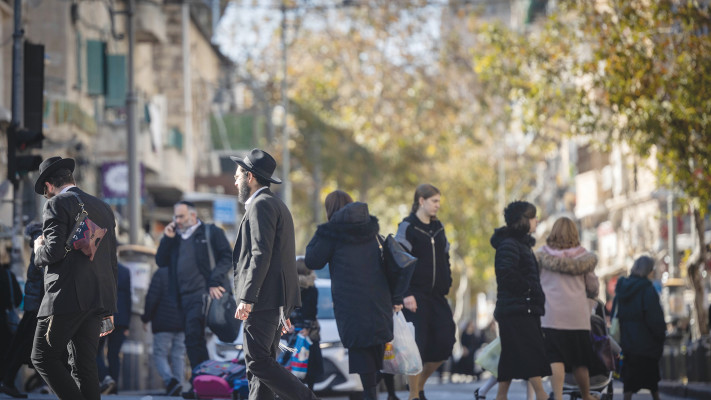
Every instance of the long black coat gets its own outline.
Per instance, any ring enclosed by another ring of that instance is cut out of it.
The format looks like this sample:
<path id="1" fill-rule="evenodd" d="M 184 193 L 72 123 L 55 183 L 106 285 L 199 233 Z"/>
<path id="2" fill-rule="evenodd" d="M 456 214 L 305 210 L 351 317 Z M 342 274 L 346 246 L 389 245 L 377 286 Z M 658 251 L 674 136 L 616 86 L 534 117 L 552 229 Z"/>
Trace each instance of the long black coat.
<path id="1" fill-rule="evenodd" d="M 97 309 L 101 309 L 102 316 L 116 313 L 117 293 L 117 243 L 115 235 L 115 218 L 112 210 L 105 202 L 76 188 L 72 187 L 67 192 L 54 196 L 46 202 L 43 212 L 43 233 L 45 237 L 45 245 L 39 247 L 35 255 L 35 264 L 46 268 L 44 279 L 45 292 L 38 314 L 38 318 Z M 76 216 L 81 210 L 76 198 L 69 191 L 79 194 L 90 219 L 99 226 L 107 231 L 92 262 L 82 251 L 75 250 L 65 253 L 65 243 L 74 226 Z"/>
<path id="2" fill-rule="evenodd" d="M 377 218 L 369 215 L 367 204 L 356 202 L 347 205 L 332 215 L 331 220 L 327 223 L 320 225 L 307 247 L 305 257 L 306 266 L 311 269 L 321 269 L 328 263 L 331 276 L 331 287 L 334 304 L 334 312 L 341 341 L 346 348 L 362 348 L 387 343 L 393 339 L 393 317 L 391 297 L 386 276 L 381 263 L 380 251 L 376 236 L 379 230 Z"/>
<path id="3" fill-rule="evenodd" d="M 540 283 L 540 276 L 536 258 L 531 248 L 536 241 L 530 235 L 517 233 L 506 227 L 496 229 L 490 241 L 492 246 L 496 249 L 495 262 L 495 270 L 497 285 L 497 299 L 494 314 L 495 318 L 514 315 L 544 315 L 545 296 Z"/>
<path id="4" fill-rule="evenodd" d="M 235 300 L 253 304 L 253 311 L 276 309 L 282 306 L 287 315 L 296 307 L 301 305 L 296 266 L 295 243 L 295 236 L 292 216 L 285 204 L 268 189 L 264 189 L 258 192 L 247 207 L 241 223 L 233 254 L 234 270 Z"/>
<path id="5" fill-rule="evenodd" d="M 622 351 L 626 354 L 635 354 L 657 359 L 661 358 L 664 343 L 666 326 L 664 320 L 664 315 L 660 303 L 659 297 L 650 280 L 644 277 L 632 276 L 619 279 L 615 290 L 615 300 L 620 327 Z"/>

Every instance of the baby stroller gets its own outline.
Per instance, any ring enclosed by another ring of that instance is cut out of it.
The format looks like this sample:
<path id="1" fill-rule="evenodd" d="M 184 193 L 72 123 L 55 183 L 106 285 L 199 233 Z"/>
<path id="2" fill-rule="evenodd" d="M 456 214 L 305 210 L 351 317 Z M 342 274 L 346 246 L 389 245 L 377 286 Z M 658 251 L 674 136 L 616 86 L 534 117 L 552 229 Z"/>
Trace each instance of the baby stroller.
<path id="1" fill-rule="evenodd" d="M 620 352 L 620 348 L 610 336 L 608 331 L 605 317 L 604 304 L 600 300 L 596 300 L 596 304 L 593 309 L 591 315 L 591 339 L 593 347 L 593 362 L 589 369 L 590 385 L 590 392 L 597 393 L 600 400 L 613 400 L 613 376 L 615 361 Z M 581 399 L 582 395 L 572 373 L 568 373 L 565 377 L 563 391 L 564 396 L 569 395 L 571 400 Z"/>

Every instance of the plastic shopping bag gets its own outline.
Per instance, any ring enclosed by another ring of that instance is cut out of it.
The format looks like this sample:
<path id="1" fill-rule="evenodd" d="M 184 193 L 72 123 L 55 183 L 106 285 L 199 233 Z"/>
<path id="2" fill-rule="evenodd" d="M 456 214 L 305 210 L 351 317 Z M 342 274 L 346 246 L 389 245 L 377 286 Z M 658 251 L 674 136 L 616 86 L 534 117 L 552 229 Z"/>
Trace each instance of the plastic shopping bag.
<path id="1" fill-rule="evenodd" d="M 498 368 L 499 360 L 501 352 L 501 344 L 500 339 L 501 338 L 497 337 L 480 350 L 478 357 L 475 359 L 475 363 L 481 366 L 485 370 L 491 372 L 496 378 L 498 375 Z"/>
<path id="2" fill-rule="evenodd" d="M 386 350 L 383 361 L 383 372 L 394 374 L 415 375 L 421 372 L 423 366 L 419 351 L 412 331 L 402 313 L 398 312 L 393 315 L 393 331 L 394 337 L 392 342 L 386 345 Z"/>
<path id="3" fill-rule="evenodd" d="M 293 375 L 300 379 L 304 379 L 306 376 L 308 365 L 310 349 L 312 342 L 309 338 L 298 334 L 294 347 L 297 350 L 292 355 L 287 369 L 290 369 Z"/>

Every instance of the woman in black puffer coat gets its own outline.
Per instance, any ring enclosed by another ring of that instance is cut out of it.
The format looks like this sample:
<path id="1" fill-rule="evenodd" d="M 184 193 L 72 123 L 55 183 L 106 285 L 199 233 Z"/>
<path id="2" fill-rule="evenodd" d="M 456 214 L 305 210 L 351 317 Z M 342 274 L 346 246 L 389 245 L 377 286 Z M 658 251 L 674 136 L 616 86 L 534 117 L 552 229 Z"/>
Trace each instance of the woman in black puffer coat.
<path id="1" fill-rule="evenodd" d="M 499 325 L 501 345 L 501 352 L 498 370 L 498 380 L 499 384 L 497 399 L 505 399 L 512 379 L 527 379 L 534 389 L 538 400 L 548 399 L 548 395 L 542 385 L 541 377 L 551 375 L 551 369 L 547 358 L 542 334 L 540 318 L 544 313 L 545 298 L 540 282 L 538 264 L 531 248 L 535 243 L 535 239 L 529 235 L 535 231 L 537 223 L 535 206 L 527 202 L 517 201 L 509 204 L 504 211 L 506 226 L 496 229 L 490 241 L 496 250 L 495 261 L 495 269 L 497 284 L 497 299 L 494 316 Z"/>
<path id="2" fill-rule="evenodd" d="M 412 322 L 415 328 L 415 338 L 423 363 L 423 372 L 408 377 L 410 393 L 410 399 L 425 400 L 424 386 L 429 377 L 450 357 L 456 339 L 455 334 L 456 330 L 452 312 L 446 298 L 452 283 L 449 255 L 449 243 L 446 237 L 443 224 L 437 217 L 440 206 L 441 195 L 439 189 L 430 184 L 421 184 L 416 188 L 410 215 L 399 224 L 396 238 L 417 260 L 408 289 L 404 295 L 404 315 L 408 322 Z"/>
<path id="3" fill-rule="evenodd" d="M 321 269 L 328 263 L 331 277 L 331 287 L 334 304 L 334 312 L 339 334 L 344 347 L 349 348 L 349 369 L 351 373 L 359 373 L 363 383 L 365 400 L 376 400 L 376 374 L 382 367 L 385 344 L 393 340 L 393 305 L 385 272 L 381 264 L 380 250 L 376 236 L 379 230 L 377 219 L 369 214 L 367 204 L 358 202 L 354 203 L 346 192 L 336 191 L 329 194 L 326 198 L 327 223 L 320 225 L 306 249 L 305 262 L 309 269 Z"/>

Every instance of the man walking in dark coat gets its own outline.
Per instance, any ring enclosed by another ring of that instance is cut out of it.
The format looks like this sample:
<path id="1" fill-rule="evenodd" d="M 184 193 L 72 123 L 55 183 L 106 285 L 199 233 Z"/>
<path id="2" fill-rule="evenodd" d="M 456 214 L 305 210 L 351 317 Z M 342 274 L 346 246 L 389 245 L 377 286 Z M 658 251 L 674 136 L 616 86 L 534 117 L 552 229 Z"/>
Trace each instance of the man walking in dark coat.
<path id="1" fill-rule="evenodd" d="M 187 201 L 180 201 L 174 205 L 174 221 L 166 226 L 156 254 L 156 260 L 158 267 L 169 267 L 170 293 L 177 298 L 185 328 L 185 343 L 189 360 L 192 368 L 209 359 L 205 338 L 205 330 L 204 303 L 208 294 L 214 299 L 219 299 L 229 286 L 227 273 L 230 269 L 232 259 L 230 245 L 223 230 L 212 224 L 206 224 L 198 219 L 195 205 Z M 214 269 L 211 269 L 208 253 L 211 249 L 215 263 Z M 208 237 L 211 241 L 208 247 Z"/>
<path id="2" fill-rule="evenodd" d="M 233 256 L 234 264 L 235 298 L 239 303 L 235 317 L 244 321 L 244 345 L 250 394 L 249 400 L 273 400 L 277 394 L 283 400 L 293 399 L 304 400 L 315 399 L 314 393 L 275 360 L 281 334 L 286 332 L 291 324 L 286 318 L 294 308 L 301 305 L 295 257 L 295 237 L 292 217 L 286 205 L 269 190 L 270 183 L 282 183 L 279 179 L 271 177 L 277 165 L 275 161 L 268 153 L 254 148 L 244 159 L 231 157 L 238 165 L 235 177 L 240 199 L 245 205 L 245 214 L 240 225 Z"/>
<path id="3" fill-rule="evenodd" d="M 38 321 L 31 358 L 37 371 L 61 400 L 100 400 L 98 373 L 96 359 L 99 337 L 112 331 L 101 333 L 102 318 L 114 319 L 112 315 L 116 312 L 117 290 L 117 253 L 114 214 L 108 205 L 99 199 L 76 188 L 73 174 L 75 163 L 71 158 L 51 157 L 42 162 L 39 169 L 40 174 L 35 183 L 35 192 L 48 198 L 43 213 L 43 234 L 34 241 L 35 265 L 45 268 L 44 284 L 45 292 L 38 314 Z M 106 231 L 92 260 L 80 250 L 66 250 L 65 245 L 74 228 L 76 218 L 82 210 L 81 204 L 91 220 Z M 66 369 L 62 356 L 69 343 L 72 373 Z"/>

